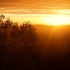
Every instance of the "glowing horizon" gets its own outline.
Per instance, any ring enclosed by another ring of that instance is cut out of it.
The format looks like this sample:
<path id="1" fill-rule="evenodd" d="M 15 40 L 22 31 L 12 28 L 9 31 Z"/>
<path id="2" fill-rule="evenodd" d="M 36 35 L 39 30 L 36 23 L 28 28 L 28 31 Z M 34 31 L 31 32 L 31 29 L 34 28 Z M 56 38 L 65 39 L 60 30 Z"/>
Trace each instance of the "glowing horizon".
<path id="1" fill-rule="evenodd" d="M 10 17 L 10 18 L 12 21 L 20 23 L 20 24 L 24 22 L 25 21 L 30 21 L 31 24 L 37 24 L 50 25 L 56 25 L 54 26 L 59 25 L 66 25 L 70 24 L 70 15 L 56 14 L 3 14 L 7 17 L 5 18 L 9 17 Z"/>
<path id="2" fill-rule="evenodd" d="M 0 3 L 0 14 L 4 14 L 7 16 L 5 17 L 10 17 L 12 21 L 20 23 L 23 23 L 25 21 L 30 21 L 32 25 L 33 24 L 39 24 L 54 25 L 60 25 L 58 24 L 66 25 L 70 23 L 70 1 L 68 0 L 33 0 L 35 1 L 31 0 L 1 0 Z M 56 18 L 56 22 L 55 20 Z M 60 16 L 57 16 L 58 15 Z M 64 16 L 61 16 L 62 15 Z"/>

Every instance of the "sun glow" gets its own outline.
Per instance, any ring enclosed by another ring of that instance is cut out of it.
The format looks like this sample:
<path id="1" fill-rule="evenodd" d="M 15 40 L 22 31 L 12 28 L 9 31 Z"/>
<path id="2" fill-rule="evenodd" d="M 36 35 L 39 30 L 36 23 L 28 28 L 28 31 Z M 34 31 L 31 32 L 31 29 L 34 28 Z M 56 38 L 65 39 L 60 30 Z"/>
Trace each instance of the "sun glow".
<path id="1" fill-rule="evenodd" d="M 66 15 L 50 15 L 45 21 L 45 22 L 55 26 L 60 25 L 66 25 L 70 23 L 70 18 Z"/>

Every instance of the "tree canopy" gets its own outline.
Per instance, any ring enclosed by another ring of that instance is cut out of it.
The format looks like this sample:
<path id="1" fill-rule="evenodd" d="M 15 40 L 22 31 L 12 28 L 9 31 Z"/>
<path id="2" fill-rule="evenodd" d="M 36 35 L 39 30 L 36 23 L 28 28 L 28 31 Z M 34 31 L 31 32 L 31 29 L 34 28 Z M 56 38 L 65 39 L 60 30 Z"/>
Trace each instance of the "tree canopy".
<path id="1" fill-rule="evenodd" d="M 25 52 L 31 53 L 30 52 L 31 49 L 32 51 L 34 47 L 35 47 L 38 40 L 38 36 L 36 30 L 33 26 L 34 25 L 32 25 L 28 22 L 26 22 L 19 26 L 18 23 L 15 23 L 10 20 L 10 19 L 5 20 L 4 21 L 5 17 L 4 15 L 0 15 L 0 65 L 2 65 L 1 67 L 5 66 L 3 65 L 1 64 L 4 64 L 5 61 L 9 62 L 8 59 L 9 59 L 13 60 L 14 64 L 16 60 L 18 60 L 22 53 L 23 56 Z M 13 64 L 12 62 L 11 64 Z"/>

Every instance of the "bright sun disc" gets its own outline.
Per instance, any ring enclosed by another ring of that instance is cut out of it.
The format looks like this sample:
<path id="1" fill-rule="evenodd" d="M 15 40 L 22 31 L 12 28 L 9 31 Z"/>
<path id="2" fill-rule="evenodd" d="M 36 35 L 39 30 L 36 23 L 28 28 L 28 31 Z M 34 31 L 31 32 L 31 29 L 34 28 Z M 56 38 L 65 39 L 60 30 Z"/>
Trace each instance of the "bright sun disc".
<path id="1" fill-rule="evenodd" d="M 68 16 L 64 15 L 52 15 L 48 17 L 45 21 L 50 24 L 55 26 L 60 25 L 67 25 L 69 22 L 70 21 Z"/>

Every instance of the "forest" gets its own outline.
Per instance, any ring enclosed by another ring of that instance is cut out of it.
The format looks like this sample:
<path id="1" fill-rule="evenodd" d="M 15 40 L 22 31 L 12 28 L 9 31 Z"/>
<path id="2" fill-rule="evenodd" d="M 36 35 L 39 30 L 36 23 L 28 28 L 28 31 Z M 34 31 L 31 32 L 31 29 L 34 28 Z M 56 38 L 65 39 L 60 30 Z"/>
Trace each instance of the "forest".
<path id="1" fill-rule="evenodd" d="M 14 22 L 9 19 L 6 19 L 5 21 L 5 17 L 4 15 L 0 15 L 0 70 L 70 70 L 70 25 L 53 26 L 41 25 L 33 25 L 29 23 L 31 22 L 26 22 L 20 25 L 19 24 Z"/>

